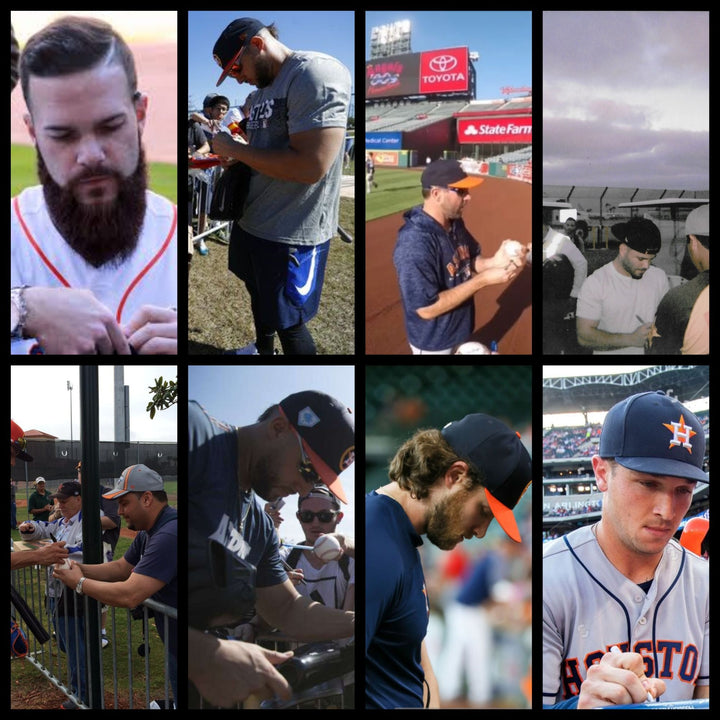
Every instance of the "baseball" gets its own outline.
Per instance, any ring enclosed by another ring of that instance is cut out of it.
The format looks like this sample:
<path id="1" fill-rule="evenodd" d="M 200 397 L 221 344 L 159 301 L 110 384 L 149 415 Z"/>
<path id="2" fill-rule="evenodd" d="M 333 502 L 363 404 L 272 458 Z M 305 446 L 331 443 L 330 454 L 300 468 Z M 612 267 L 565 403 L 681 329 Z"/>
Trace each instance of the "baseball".
<path id="1" fill-rule="evenodd" d="M 69 559 L 65 558 L 62 562 L 56 564 L 57 569 L 61 569 L 62 570 L 67 569 L 67 570 L 71 569 L 71 567 Z"/>
<path id="2" fill-rule="evenodd" d="M 334 536 L 324 535 L 318 538 L 314 544 L 313 549 L 314 554 L 324 562 L 329 562 L 338 559 L 342 554 L 341 546 Z"/>
<path id="3" fill-rule="evenodd" d="M 512 257 L 517 256 L 520 252 L 523 246 L 519 241 L 513 240 L 507 240 L 505 244 L 505 251 L 508 256 Z"/>
<path id="4" fill-rule="evenodd" d="M 461 344 L 456 350 L 454 354 L 491 354 L 488 348 L 481 343 L 472 341 Z"/>

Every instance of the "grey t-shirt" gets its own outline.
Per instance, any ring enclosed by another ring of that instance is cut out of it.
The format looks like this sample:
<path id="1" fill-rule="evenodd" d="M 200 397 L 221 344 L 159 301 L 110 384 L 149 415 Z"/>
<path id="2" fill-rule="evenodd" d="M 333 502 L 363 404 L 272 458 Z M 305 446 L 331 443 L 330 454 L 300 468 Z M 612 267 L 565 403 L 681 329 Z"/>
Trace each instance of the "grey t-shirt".
<path id="1" fill-rule="evenodd" d="M 267 87 L 257 90 L 253 98 L 246 129 L 250 145 L 257 148 L 278 149 L 288 147 L 290 135 L 316 128 L 346 127 L 351 89 L 351 77 L 348 69 L 336 59 L 322 53 L 297 51 L 287 58 L 273 82 Z M 329 240 L 336 232 L 337 227 L 343 156 L 342 147 L 328 173 L 318 182 L 312 185 L 273 178 L 253 171 L 249 191 L 240 225 L 246 232 L 263 239 L 296 245 L 314 246 Z"/>

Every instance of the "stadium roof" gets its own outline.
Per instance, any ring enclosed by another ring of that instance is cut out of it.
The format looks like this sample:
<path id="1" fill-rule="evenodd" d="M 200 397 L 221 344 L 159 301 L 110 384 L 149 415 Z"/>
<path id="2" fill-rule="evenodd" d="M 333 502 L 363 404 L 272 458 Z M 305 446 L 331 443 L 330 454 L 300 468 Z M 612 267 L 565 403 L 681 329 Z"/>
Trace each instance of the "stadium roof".
<path id="1" fill-rule="evenodd" d="M 577 412 L 605 412 L 616 403 L 631 394 L 655 390 L 664 390 L 683 402 L 709 396 L 709 375 L 707 366 L 663 366 L 659 365 L 629 372 L 547 378 L 543 379 L 543 414 Z"/>

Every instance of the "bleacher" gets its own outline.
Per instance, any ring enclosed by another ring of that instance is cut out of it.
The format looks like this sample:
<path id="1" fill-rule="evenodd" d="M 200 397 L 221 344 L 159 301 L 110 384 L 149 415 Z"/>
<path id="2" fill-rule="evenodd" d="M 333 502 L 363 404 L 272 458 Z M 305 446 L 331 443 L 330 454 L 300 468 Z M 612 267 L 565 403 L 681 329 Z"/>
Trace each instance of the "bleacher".
<path id="1" fill-rule="evenodd" d="M 466 100 L 441 102 L 433 101 L 405 101 L 382 102 L 366 106 L 366 132 L 395 131 L 411 131 L 439 121 L 448 119 L 467 106 Z"/>

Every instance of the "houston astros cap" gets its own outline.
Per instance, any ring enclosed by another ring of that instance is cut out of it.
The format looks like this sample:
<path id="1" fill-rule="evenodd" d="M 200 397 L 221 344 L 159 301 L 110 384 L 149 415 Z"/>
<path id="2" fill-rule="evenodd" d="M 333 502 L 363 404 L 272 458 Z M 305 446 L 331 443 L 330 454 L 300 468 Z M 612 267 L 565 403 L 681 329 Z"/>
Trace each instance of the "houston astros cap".
<path id="1" fill-rule="evenodd" d="M 519 530 L 512 511 L 532 481 L 531 459 L 518 434 L 498 419 L 484 414 L 469 414 L 461 420 L 449 423 L 441 431 L 445 439 L 458 455 L 472 464 L 484 477 L 485 494 L 493 515 L 508 536 L 517 542 L 521 541 Z"/>
<path id="2" fill-rule="evenodd" d="M 11 448 L 15 450 L 15 457 L 24 461 L 29 462 L 33 461 L 33 457 L 25 451 L 26 445 L 26 439 L 23 431 L 18 424 L 11 419 Z"/>
<path id="3" fill-rule="evenodd" d="M 164 490 L 163 479 L 157 472 L 142 464 L 138 464 L 130 466 L 124 470 L 120 477 L 116 481 L 113 490 L 107 493 L 103 494 L 102 498 L 111 499 L 115 499 L 130 492 L 160 491 Z"/>
<path id="4" fill-rule="evenodd" d="M 657 254 L 661 246 L 661 235 L 657 226 L 650 219 L 634 217 L 626 222 L 613 225 L 611 229 L 613 234 L 620 242 L 628 245 L 631 249 L 644 254 Z"/>
<path id="5" fill-rule="evenodd" d="M 49 497 L 52 499 L 66 499 L 70 497 L 77 497 L 81 496 L 81 484 L 77 481 L 67 481 L 62 483 L 56 492 Z"/>
<path id="6" fill-rule="evenodd" d="M 689 213 L 686 219 L 685 230 L 685 235 L 705 236 L 709 236 L 709 202 L 696 208 Z"/>
<path id="7" fill-rule="evenodd" d="M 694 481 L 709 482 L 708 475 L 702 470 L 705 452 L 705 432 L 698 418 L 677 400 L 660 391 L 633 394 L 613 406 L 606 415 L 601 432 L 598 453 L 601 458 L 612 458 L 626 468 L 639 472 L 677 477 Z"/>
<path id="8" fill-rule="evenodd" d="M 439 159 L 427 165 L 421 176 L 421 186 L 426 189 L 433 187 L 440 187 L 471 188 L 480 185 L 484 179 L 474 176 L 470 176 L 463 170 L 459 161 L 451 159 Z"/>
<path id="9" fill-rule="evenodd" d="M 213 47 L 213 57 L 223 70 L 216 84 L 217 87 L 224 81 L 243 50 L 254 36 L 258 34 L 266 25 L 255 18 L 240 18 L 229 24 L 221 34 Z"/>
<path id="10" fill-rule="evenodd" d="M 278 404 L 287 419 L 300 436 L 303 447 L 321 478 L 335 496 L 344 503 L 348 502 L 338 475 L 354 461 L 355 440 L 354 433 L 354 418 L 350 410 L 338 400 L 324 393 L 316 391 L 303 391 L 288 396 Z"/>

